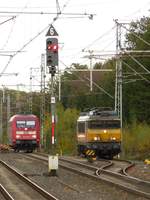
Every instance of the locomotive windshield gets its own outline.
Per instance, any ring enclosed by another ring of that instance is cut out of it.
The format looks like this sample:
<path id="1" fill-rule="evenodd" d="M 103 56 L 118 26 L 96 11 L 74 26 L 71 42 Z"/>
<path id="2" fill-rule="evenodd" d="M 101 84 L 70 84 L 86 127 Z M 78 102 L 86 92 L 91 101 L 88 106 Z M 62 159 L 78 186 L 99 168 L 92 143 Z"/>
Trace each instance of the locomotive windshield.
<path id="1" fill-rule="evenodd" d="M 20 120 L 16 121 L 16 124 L 17 128 L 35 128 L 35 121 L 27 121 L 23 120 Z"/>
<path id="2" fill-rule="evenodd" d="M 89 121 L 88 124 L 88 128 L 91 129 L 106 129 L 107 127 L 107 129 L 111 128 L 109 129 L 116 128 L 120 128 L 120 121 L 118 120 L 96 120 L 92 121 Z"/>
<path id="3" fill-rule="evenodd" d="M 78 125 L 78 132 L 80 133 L 84 133 L 85 131 L 85 122 L 79 122 Z"/>

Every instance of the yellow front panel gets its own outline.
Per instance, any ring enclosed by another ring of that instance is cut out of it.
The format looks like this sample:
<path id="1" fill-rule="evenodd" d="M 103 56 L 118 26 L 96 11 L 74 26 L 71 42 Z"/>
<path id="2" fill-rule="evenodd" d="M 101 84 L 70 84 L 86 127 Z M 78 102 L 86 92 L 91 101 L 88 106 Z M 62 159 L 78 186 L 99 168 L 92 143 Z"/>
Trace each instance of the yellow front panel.
<path id="1" fill-rule="evenodd" d="M 121 130 L 119 129 L 101 129 L 103 130 L 99 129 L 88 129 L 87 132 L 87 142 L 90 142 L 95 140 L 96 142 L 96 139 L 100 140 L 102 142 L 111 141 L 115 140 L 113 141 L 119 141 L 117 142 L 121 141 Z"/>

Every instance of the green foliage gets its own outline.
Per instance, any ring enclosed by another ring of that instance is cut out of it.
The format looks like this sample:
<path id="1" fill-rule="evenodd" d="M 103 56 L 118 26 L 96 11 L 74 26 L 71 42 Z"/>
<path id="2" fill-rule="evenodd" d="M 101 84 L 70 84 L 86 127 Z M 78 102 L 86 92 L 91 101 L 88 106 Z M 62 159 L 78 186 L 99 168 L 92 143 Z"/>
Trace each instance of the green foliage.
<path id="1" fill-rule="evenodd" d="M 78 115 L 79 114 L 77 110 L 69 108 L 65 110 L 62 104 L 58 103 L 57 105 L 56 112 L 57 113 L 56 118 L 55 140 L 55 146 L 57 153 L 62 154 L 75 154 L 76 150 L 76 123 Z M 45 147 L 46 151 L 48 151 L 52 149 L 51 140 L 51 119 L 50 114 L 47 114 L 45 120 L 44 129 Z"/>
<path id="2" fill-rule="evenodd" d="M 123 59 L 123 72 L 126 73 L 130 74 L 130 79 L 124 79 L 124 82 L 128 82 L 128 84 L 123 84 L 123 109 L 124 119 L 126 119 L 130 124 L 132 120 L 132 115 L 136 115 L 137 121 L 142 122 L 146 121 L 149 125 L 150 123 L 150 94 L 149 90 L 150 82 L 150 77 L 148 71 L 150 71 L 150 62 L 149 57 L 145 56 L 145 53 L 137 53 L 135 57 L 131 53 L 132 57 L 128 56 L 128 57 Z M 150 50 L 150 18 L 146 17 L 144 17 L 139 20 L 135 22 L 132 22 L 130 26 L 130 32 L 126 35 L 126 39 L 127 49 L 134 50 Z M 132 59 L 136 57 L 137 63 L 136 61 Z"/>
<path id="3" fill-rule="evenodd" d="M 144 123 L 140 124 L 137 124 L 135 120 L 132 125 L 128 127 L 129 126 L 126 126 L 123 132 L 123 147 L 125 155 L 131 158 L 135 158 L 142 159 L 146 158 L 150 156 L 150 126 Z"/>
<path id="4" fill-rule="evenodd" d="M 56 126 L 57 148 L 59 152 L 59 153 L 66 154 L 70 154 L 70 153 L 74 154 L 76 150 L 76 123 L 79 112 L 75 109 L 67 108 L 69 109 L 64 110 L 63 106 L 60 104 L 58 104 L 57 107 L 57 116 L 58 120 Z"/>
<path id="5" fill-rule="evenodd" d="M 150 49 L 150 46 L 147 44 L 149 43 L 143 42 L 144 40 L 148 42 L 150 37 L 150 18 L 148 17 L 144 17 L 140 19 L 135 22 L 131 22 L 130 26 L 130 30 L 128 34 L 126 36 L 126 43 L 128 47 L 128 49 L 134 50 L 138 50 L 139 48 L 139 50 Z M 142 39 L 139 39 L 140 38 Z"/>
<path id="6" fill-rule="evenodd" d="M 49 152 L 49 151 L 51 147 L 50 143 L 51 145 L 51 122 L 50 113 L 45 113 L 45 118 L 43 128 L 44 126 L 43 139 L 44 146 L 43 146 L 46 151 Z"/>
<path id="7" fill-rule="evenodd" d="M 89 68 L 85 65 L 75 64 L 74 62 L 71 67 L 67 69 L 61 77 L 62 84 L 61 85 L 61 94 L 62 94 L 61 98 L 62 103 L 65 108 L 70 108 L 68 107 L 74 108 L 74 107 L 80 110 L 84 110 L 86 108 L 100 106 L 102 107 L 107 106 L 114 107 L 114 95 L 115 82 L 114 73 L 110 72 L 93 72 L 93 90 L 91 93 L 90 88 L 90 75 L 89 71 L 77 71 L 77 69 L 81 69 L 85 70 Z M 97 63 L 92 67 L 95 69 L 103 69 L 107 68 L 111 69 L 115 67 L 115 63 L 114 60 L 109 61 L 103 65 L 102 63 Z M 57 84 L 56 91 L 58 91 L 58 82 Z"/>

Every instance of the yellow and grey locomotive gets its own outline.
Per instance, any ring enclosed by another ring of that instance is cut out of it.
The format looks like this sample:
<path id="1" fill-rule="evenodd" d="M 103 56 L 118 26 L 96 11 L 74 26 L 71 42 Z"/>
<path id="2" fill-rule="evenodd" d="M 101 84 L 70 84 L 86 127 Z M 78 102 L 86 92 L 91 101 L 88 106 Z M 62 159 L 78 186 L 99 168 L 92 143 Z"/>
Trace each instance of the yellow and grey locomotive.
<path id="1" fill-rule="evenodd" d="M 81 113 L 77 121 L 77 133 L 78 153 L 81 154 L 86 155 L 87 152 L 92 155 L 94 154 L 100 158 L 107 158 L 105 157 L 112 159 L 113 157 L 121 152 L 121 135 L 120 120 L 115 112 L 116 111 L 113 111 L 109 108 L 95 108 L 82 113 Z"/>

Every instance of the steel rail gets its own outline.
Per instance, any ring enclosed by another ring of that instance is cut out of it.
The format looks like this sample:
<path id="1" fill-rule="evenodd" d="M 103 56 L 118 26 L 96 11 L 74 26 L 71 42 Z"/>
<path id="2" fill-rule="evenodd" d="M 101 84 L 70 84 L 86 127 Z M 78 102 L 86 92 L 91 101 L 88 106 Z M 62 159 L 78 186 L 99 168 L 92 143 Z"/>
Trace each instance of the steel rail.
<path id="1" fill-rule="evenodd" d="M 5 199 L 8 200 L 14 200 L 14 199 L 8 192 L 2 184 L 0 184 L 0 191 Z"/>
<path id="2" fill-rule="evenodd" d="M 91 166 L 87 165 L 82 163 L 76 162 L 72 160 L 72 161 L 65 159 L 60 158 L 59 166 L 65 169 L 79 174 L 93 179 L 99 182 L 103 181 L 107 183 L 118 187 L 133 194 L 134 194 L 150 199 L 150 182 L 141 180 L 141 179 L 136 178 L 129 176 L 124 175 L 103 169 L 103 167 L 97 168 L 99 167 Z M 83 169 L 80 170 L 75 167 L 72 167 L 68 166 L 64 163 L 62 162 L 68 162 L 78 166 L 80 165 Z M 48 158 L 42 157 L 40 154 L 40 157 L 32 154 L 32 157 L 37 159 L 42 160 L 46 162 L 48 161 Z M 92 171 L 92 173 L 89 173 L 84 170 L 85 169 L 87 169 Z"/>
<path id="3" fill-rule="evenodd" d="M 18 177 L 23 181 L 29 185 L 35 190 L 39 193 L 45 198 L 48 200 L 59 200 L 51 194 L 49 193 L 38 185 L 26 177 L 20 173 L 15 169 L 4 162 L 5 161 L 0 160 L 0 164 L 1 164 L 14 174 Z"/>

